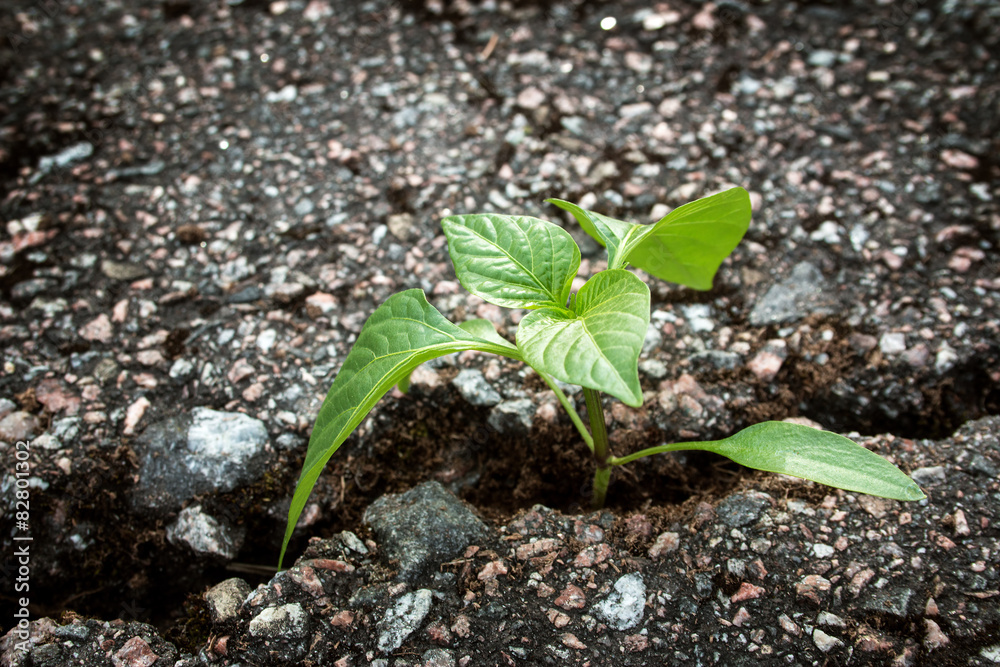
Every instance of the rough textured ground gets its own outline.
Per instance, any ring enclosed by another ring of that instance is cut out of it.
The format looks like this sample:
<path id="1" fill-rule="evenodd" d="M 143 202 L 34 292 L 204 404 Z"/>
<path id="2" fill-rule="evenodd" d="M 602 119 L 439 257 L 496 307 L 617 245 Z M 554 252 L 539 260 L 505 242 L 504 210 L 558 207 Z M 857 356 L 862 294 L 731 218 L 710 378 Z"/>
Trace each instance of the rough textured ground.
<path id="1" fill-rule="evenodd" d="M 5 443 L 2 599 L 5 629 L 18 607 L 14 537 L 31 535 L 31 618 L 67 613 L 122 618 L 126 629 L 106 650 L 148 620 L 183 652 L 219 633 L 198 612 L 200 593 L 235 573 L 254 585 L 268 582 L 311 420 L 330 381 L 369 312 L 395 290 L 420 286 L 453 321 L 486 316 L 511 335 L 521 314 L 498 310 L 460 292 L 445 251 L 438 220 L 446 214 L 500 209 L 563 221 L 585 251 L 582 277 L 601 268 L 601 250 L 542 200 L 553 195 L 627 220 L 651 221 L 685 201 L 738 184 L 751 191 L 755 220 L 710 293 L 653 282 L 653 321 L 642 366 L 645 407 L 633 412 L 608 403 L 616 453 L 675 439 L 712 438 L 765 418 L 805 417 L 838 432 L 891 433 L 878 447 L 910 470 L 944 462 L 933 451 L 911 465 L 905 442 L 947 437 L 968 420 L 1000 412 L 997 8 L 992 2 L 849 4 L 163 2 L 13 1 L 0 17 L 0 442 Z M 301 554 L 309 536 L 361 530 L 361 513 L 378 496 L 433 479 L 518 533 L 510 519 L 537 502 L 573 514 L 584 500 L 586 461 L 553 396 L 523 369 L 473 354 L 441 362 L 417 376 L 412 399 L 392 394 L 329 467 L 292 549 Z M 844 642 L 857 655 L 868 627 L 891 646 L 852 660 L 989 660 L 978 652 L 996 634 L 995 600 L 953 592 L 937 617 L 926 610 L 933 583 L 915 576 L 910 549 L 926 548 L 945 578 L 983 596 L 997 589 L 994 468 L 982 478 L 946 479 L 948 499 L 992 492 L 967 516 L 968 537 L 940 523 L 958 524 L 955 505 L 891 506 L 868 530 L 901 530 L 902 557 L 874 549 L 851 556 L 878 576 L 910 578 L 911 601 L 899 619 L 863 615 L 842 591 L 844 629 L 786 611 L 802 635 L 732 598 L 741 579 L 767 589 L 749 569 L 704 594 L 645 579 L 646 592 L 693 600 L 698 624 L 716 614 L 731 624 L 744 605 L 752 619 L 716 640 L 671 639 L 647 624 L 662 608 L 669 618 L 682 609 L 653 598 L 645 609 L 648 643 L 635 659 L 655 662 L 686 641 L 712 663 L 716 642 L 744 640 L 802 662 L 847 660 L 820 653 L 810 626 Z M 736 487 L 770 491 L 767 480 L 708 457 L 662 457 L 615 477 L 607 532 L 637 513 L 681 536 L 693 525 L 697 502 L 718 503 Z M 863 501 L 783 483 L 766 505 L 785 542 L 806 555 L 835 512 L 875 519 Z M 795 587 L 803 575 L 827 577 L 833 594 L 853 561 L 815 570 L 765 562 L 790 608 L 806 614 Z M 494 543 L 467 557 L 477 574 L 492 550 L 510 572 L 495 579 L 514 599 L 533 571 Z M 16 521 L 16 441 L 29 440 L 31 509 L 26 531 Z M 462 604 L 464 574 L 433 600 L 450 622 Z M 721 543 L 684 552 L 715 555 L 680 569 L 720 576 Z M 609 539 L 621 575 L 627 558 L 648 558 L 648 544 Z M 343 586 L 378 580 L 354 554 L 355 574 Z M 533 661 L 549 643 L 580 658 L 559 638 L 523 647 Z M 229 432 L 232 449 L 213 449 L 206 434 Z M 483 403 L 469 388 L 484 380 L 497 395 Z M 803 500 L 816 513 L 807 523 L 788 501 Z M 927 646 L 934 621 L 951 642 Z M 618 580 L 604 570 L 597 591 Z"/>
<path id="2" fill-rule="evenodd" d="M 716 504 L 693 501 L 678 507 L 617 514 L 610 512 L 566 516 L 538 505 L 500 526 L 488 527 L 437 482 L 427 482 L 399 496 L 384 496 L 365 513 L 366 540 L 347 530 L 328 539 L 314 538 L 296 565 L 255 590 L 243 579 L 231 577 L 211 588 L 192 610 L 189 629 L 200 624 L 201 642 L 177 648 L 145 623 L 64 618 L 61 625 L 47 618 L 33 622 L 27 651 L 17 652 L 13 631 L 3 642 L 5 665 L 122 664 L 231 665 L 510 665 L 799 664 L 988 665 L 1000 662 L 1000 581 L 995 564 L 1000 544 L 1000 420 L 994 417 L 971 423 L 947 441 L 909 440 L 884 435 L 860 442 L 911 471 L 929 499 L 910 504 L 835 491 L 797 480 L 759 475 Z"/>

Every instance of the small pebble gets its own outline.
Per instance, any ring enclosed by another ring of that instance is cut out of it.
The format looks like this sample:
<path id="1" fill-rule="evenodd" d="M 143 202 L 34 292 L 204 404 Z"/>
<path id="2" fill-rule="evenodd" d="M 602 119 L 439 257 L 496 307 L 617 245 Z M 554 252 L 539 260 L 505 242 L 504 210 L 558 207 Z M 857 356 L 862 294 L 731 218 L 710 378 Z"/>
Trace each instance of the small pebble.
<path id="1" fill-rule="evenodd" d="M 813 630 L 813 639 L 814 643 L 819 649 L 825 653 L 827 653 L 839 646 L 843 646 L 845 644 L 841 640 L 828 634 L 818 628 Z"/>
<path id="2" fill-rule="evenodd" d="M 933 620 L 924 618 L 926 630 L 926 635 L 923 643 L 925 648 L 931 651 L 943 647 L 950 643 L 948 636 L 942 632 L 940 626 Z"/>

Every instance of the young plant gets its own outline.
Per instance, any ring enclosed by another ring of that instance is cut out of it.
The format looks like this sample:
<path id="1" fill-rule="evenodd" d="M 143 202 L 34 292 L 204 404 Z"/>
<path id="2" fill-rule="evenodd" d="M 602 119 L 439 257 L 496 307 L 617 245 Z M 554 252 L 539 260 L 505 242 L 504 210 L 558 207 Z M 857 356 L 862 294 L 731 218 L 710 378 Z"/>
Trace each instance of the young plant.
<path id="1" fill-rule="evenodd" d="M 712 451 L 750 468 L 796 476 L 843 489 L 899 500 L 919 500 L 925 496 L 914 482 L 889 462 L 841 435 L 783 422 L 763 422 L 719 441 L 659 445 L 620 457 L 610 452 L 600 392 L 604 392 L 635 408 L 643 404 L 637 363 L 650 320 L 650 292 L 646 284 L 626 268 L 631 265 L 661 279 L 701 290 L 710 290 L 716 270 L 744 236 L 752 214 L 747 191 L 737 187 L 679 207 L 654 224 L 642 225 L 616 220 L 555 198 L 547 201 L 571 213 L 587 233 L 607 249 L 608 268 L 590 277 L 575 295 L 571 289 L 581 261 L 580 250 L 570 235 L 556 224 L 532 217 L 491 214 L 450 216 L 442 224 L 457 277 L 466 290 L 497 306 L 531 310 L 519 323 L 514 345 L 500 336 L 489 321 L 480 319 L 454 324 L 428 303 L 422 289 L 410 289 L 391 296 L 370 316 L 344 362 L 317 416 L 290 509 L 280 559 L 284 554 L 302 510 L 324 466 L 374 406 L 396 384 L 405 392 L 411 371 L 430 359 L 470 349 L 496 354 L 529 364 L 552 389 L 595 459 L 593 507 L 603 507 L 612 468 L 657 453 L 684 450 Z M 582 386 L 590 425 L 590 432 L 556 381 Z"/>

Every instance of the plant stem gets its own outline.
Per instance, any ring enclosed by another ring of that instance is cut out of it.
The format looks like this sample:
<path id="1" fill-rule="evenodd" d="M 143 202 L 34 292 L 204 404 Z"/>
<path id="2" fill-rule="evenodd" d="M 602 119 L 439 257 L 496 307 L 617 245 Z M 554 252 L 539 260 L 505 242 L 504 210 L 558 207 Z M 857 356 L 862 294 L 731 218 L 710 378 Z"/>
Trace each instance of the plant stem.
<path id="1" fill-rule="evenodd" d="M 696 450 L 708 451 L 718 453 L 717 448 L 719 441 L 704 441 L 702 442 L 678 443 L 665 444 L 649 448 L 621 457 L 611 457 L 608 461 L 608 465 L 623 465 L 644 457 L 657 454 L 675 451 Z"/>
<path id="2" fill-rule="evenodd" d="M 597 510 L 603 508 L 605 502 L 607 489 L 609 484 L 611 467 L 596 468 L 593 485 L 592 509 Z"/>
<path id="3" fill-rule="evenodd" d="M 545 373 L 535 369 L 542 378 L 553 391 L 570 418 L 576 427 L 585 443 L 592 452 L 594 451 L 594 443 L 593 439 L 583 423 L 579 415 L 570 402 L 566 395 L 556 383 L 555 380 Z"/>
<path id="4" fill-rule="evenodd" d="M 593 488 L 592 508 L 596 510 L 603 507 L 610 478 L 610 453 L 606 425 L 599 391 L 584 387 L 583 389 L 593 438 L 593 452 L 596 465 Z"/>

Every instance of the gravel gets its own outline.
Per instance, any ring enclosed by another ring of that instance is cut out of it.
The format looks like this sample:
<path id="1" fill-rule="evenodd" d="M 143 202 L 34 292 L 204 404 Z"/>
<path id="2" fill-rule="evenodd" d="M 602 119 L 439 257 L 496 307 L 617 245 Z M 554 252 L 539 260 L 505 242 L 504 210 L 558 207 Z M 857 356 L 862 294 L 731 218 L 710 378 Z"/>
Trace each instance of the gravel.
<path id="1" fill-rule="evenodd" d="M 506 400 L 493 407 L 488 416 L 487 423 L 497 432 L 503 434 L 514 434 L 525 435 L 530 431 L 533 424 L 535 409 L 535 404 L 531 399 L 525 398 Z"/>
<path id="2" fill-rule="evenodd" d="M 476 369 L 462 369 L 452 382 L 466 401 L 473 405 L 493 407 L 502 401 L 502 396 L 488 383 L 480 370 Z"/>
<path id="3" fill-rule="evenodd" d="M 363 546 L 355 535 L 313 540 L 295 566 L 253 590 L 243 579 L 229 579 L 204 594 L 214 637 L 199 656 L 184 654 L 146 625 L 123 623 L 111 638 L 99 621 L 77 619 L 62 627 L 47 619 L 33 619 L 31 660 L 48 659 L 51 645 L 88 657 L 106 646 L 120 652 L 136 636 L 158 655 L 174 655 L 184 666 L 210 664 L 280 664 L 292 659 L 332 665 L 345 656 L 373 664 L 395 665 L 404 655 L 460 664 L 490 663 L 506 654 L 533 665 L 553 660 L 634 665 L 666 660 L 726 664 L 744 654 L 761 664 L 861 660 L 874 664 L 941 659 L 982 666 L 994 663 L 998 576 L 988 559 L 997 542 L 995 526 L 1000 517 L 1000 485 L 969 467 L 973 453 L 1000 462 L 998 417 L 967 424 L 953 439 L 902 441 L 889 434 L 860 440 L 863 445 L 884 456 L 891 452 L 905 469 L 941 467 L 949 472 L 921 503 L 902 503 L 826 489 L 806 481 L 760 475 L 747 482 L 775 490 L 774 494 L 754 487 L 666 515 L 636 511 L 618 516 L 609 512 L 568 515 L 538 505 L 503 523 L 486 525 L 466 545 L 437 556 L 417 581 L 398 576 L 398 534 L 377 537 Z M 436 507 L 459 502 L 433 483 L 419 486 Z M 385 497 L 375 505 L 419 503 L 412 495 Z M 11 656 L 10 634 L 3 649 Z"/>
<path id="4" fill-rule="evenodd" d="M 85 0 L 72 5 L 13 0 L 0 20 L 7 47 L 0 51 L 0 315 L 0 442 L 31 437 L 33 569 L 32 604 L 110 618 L 133 597 L 164 620 L 163 580 L 177 597 L 215 584 L 194 553 L 166 542 L 166 530 L 187 506 L 247 527 L 247 553 L 274 552 L 310 428 L 330 383 L 367 316 L 394 291 L 420 286 L 453 321 L 488 316 L 511 341 L 520 315 L 496 309 L 458 291 L 438 222 L 444 214 L 499 211 L 543 217 L 565 225 L 582 243 L 582 280 L 602 268 L 601 249 L 543 199 L 555 195 L 623 219 L 649 223 L 693 198 L 739 184 L 749 190 L 755 213 L 746 237 L 704 293 L 650 280 L 654 320 L 646 339 L 642 409 L 615 413 L 615 421 L 657 443 L 723 437 L 755 420 L 804 417 L 837 432 L 885 433 L 883 452 L 912 468 L 933 497 L 925 507 L 901 509 L 830 493 L 848 517 L 837 521 L 812 488 L 790 498 L 761 485 L 772 498 L 749 523 L 710 533 L 723 544 L 748 545 L 744 574 L 766 593 L 737 603 L 730 571 L 707 574 L 722 555 L 689 540 L 691 523 L 656 525 L 648 537 L 594 565 L 595 581 L 558 575 L 554 595 L 529 599 L 573 618 L 536 647 L 514 637 L 515 612 L 489 626 L 455 599 L 436 599 L 426 624 L 441 622 L 451 635 L 443 661 L 474 655 L 459 631 L 498 639 L 486 661 L 553 660 L 605 650 L 583 614 L 548 602 L 572 584 L 589 603 L 604 598 L 662 533 L 677 533 L 679 547 L 655 560 L 691 574 L 683 596 L 642 572 L 652 599 L 635 634 L 612 637 L 614 661 L 712 662 L 724 635 L 754 660 L 799 652 L 811 661 L 844 662 L 847 651 L 905 664 L 950 652 L 969 665 L 996 654 L 992 572 L 995 480 L 999 463 L 975 419 L 997 414 L 1000 186 L 993 3 L 964 0 L 910 13 L 903 2 L 877 6 L 723 2 L 705 5 L 476 3 L 356 4 L 328 0 L 226 3 L 163 2 L 137 8 Z M 427 372 L 420 392 L 383 400 L 332 464 L 353 459 L 318 485 L 301 531 L 330 523 L 374 462 L 365 454 L 407 410 L 455 414 L 466 399 L 431 386 L 451 381 L 454 364 Z M 148 650 L 170 665 L 180 651 L 131 618 L 120 626 L 85 620 L 86 643 L 39 642 L 34 662 L 143 660 Z M 459 367 L 478 371 L 505 400 L 492 407 L 491 424 L 513 440 L 569 424 L 539 417 L 552 395 L 515 363 L 492 367 L 475 355 Z M 248 448 L 204 457 L 186 449 L 186 423 L 201 408 L 248 420 L 255 434 Z M 519 576 L 506 554 L 514 541 L 488 545 L 452 570 L 461 582 L 501 559 L 510 572 L 476 584 L 480 609 L 505 609 L 485 591 Z M 909 622 L 852 608 L 871 588 L 896 595 L 910 588 Z M 823 625 L 823 632 L 845 643 L 822 653 L 812 641 L 817 603 L 846 618 L 849 630 Z M 670 616 L 713 604 L 693 631 L 649 626 L 659 608 Z M 774 571 L 791 552 L 803 570 L 775 582 L 752 574 L 755 556 Z M 799 600 L 793 585 L 814 574 L 831 582 L 830 590 Z M 350 650 L 365 659 L 375 643 L 370 624 L 342 621 L 366 638 Z M 356 575 L 321 574 L 337 601 Z M 931 596 L 928 562 L 950 587 Z M 206 651 L 227 661 L 224 633 Z M 415 661 L 442 646 L 425 644 L 412 656 L 385 660 Z M 38 637 L 55 637 L 54 623 L 36 619 Z M 794 602 L 763 609 L 778 588 Z M 249 664 L 277 659 L 257 644 Z M 903 555 L 876 553 L 889 540 L 902 544 Z M 480 470 L 429 472 L 479 480 Z M 924 438 L 935 438 L 945 453 L 923 450 Z M 912 645 L 894 632 L 908 622 Z M 957 428 L 978 447 L 952 440 Z M 801 634 L 784 631 L 783 613 Z M 270 588 L 270 606 L 286 601 Z"/>
<path id="5" fill-rule="evenodd" d="M 238 578 L 229 578 L 214 586 L 204 594 L 204 598 L 213 623 L 223 625 L 235 620 L 243 603 L 251 593 L 251 588 L 246 582 Z"/>
<path id="6" fill-rule="evenodd" d="M 821 272 L 811 263 L 803 262 L 793 267 L 790 275 L 770 288 L 754 306 L 750 314 L 750 321 L 753 326 L 760 326 L 792 323 L 800 320 L 813 313 L 821 313 L 828 314 L 832 311 L 828 286 Z"/>
<path id="7" fill-rule="evenodd" d="M 646 587 L 641 575 L 634 573 L 623 576 L 615 582 L 612 592 L 606 598 L 595 605 L 594 610 L 595 615 L 604 621 L 612 628 L 619 631 L 629 630 L 639 625 L 643 618 L 646 596 Z"/>
<path id="8" fill-rule="evenodd" d="M 426 482 L 403 494 L 383 496 L 366 510 L 363 520 L 383 542 L 383 548 L 398 562 L 398 577 L 405 581 L 418 581 L 434 572 L 439 561 L 460 555 L 465 548 L 485 532 L 486 527 L 466 506 L 460 502 L 438 482 Z"/>
<path id="9" fill-rule="evenodd" d="M 384 653 L 390 653 L 398 649 L 409 636 L 421 626 L 431 609 L 433 595 L 432 591 L 425 589 L 421 589 L 403 595 L 387 610 L 385 615 L 378 624 L 380 634 L 377 643 L 379 649 Z"/>
<path id="10" fill-rule="evenodd" d="M 140 456 L 139 481 L 134 490 L 133 501 L 137 506 L 160 513 L 179 508 L 184 501 L 203 493 L 225 493 L 254 482 L 264 473 L 269 438 L 265 427 L 260 421 L 239 413 L 228 413 L 196 407 L 190 415 L 183 414 L 150 426 L 136 441 L 136 451 Z"/>
<path id="11" fill-rule="evenodd" d="M 208 556 L 230 561 L 236 558 L 244 539 L 244 531 L 232 527 L 205 512 L 199 504 L 183 508 L 174 523 L 167 526 L 166 537 L 172 543 L 185 546 L 199 556 Z"/>

